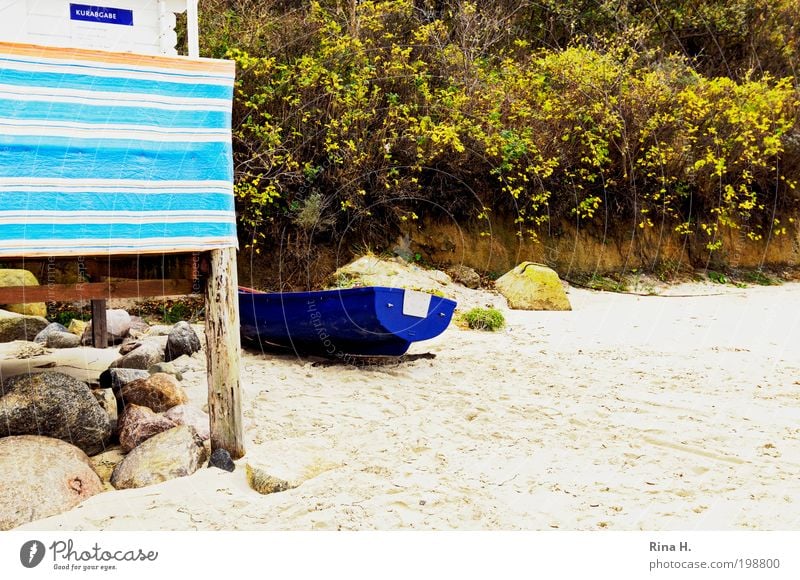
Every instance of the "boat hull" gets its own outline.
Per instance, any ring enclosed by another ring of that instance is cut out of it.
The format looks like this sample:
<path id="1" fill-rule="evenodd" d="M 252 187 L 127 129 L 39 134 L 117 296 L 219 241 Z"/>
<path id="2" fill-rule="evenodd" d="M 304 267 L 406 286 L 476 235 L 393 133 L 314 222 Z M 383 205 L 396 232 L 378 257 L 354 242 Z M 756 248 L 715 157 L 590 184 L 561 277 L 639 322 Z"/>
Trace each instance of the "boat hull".
<path id="1" fill-rule="evenodd" d="M 423 293 L 384 287 L 365 287 L 311 292 L 281 293 L 265 293 L 239 288 L 239 305 L 242 337 L 247 341 L 288 348 L 296 352 L 336 357 L 347 355 L 358 356 L 402 356 L 413 342 L 430 339 L 442 333 L 450 323 L 456 305 L 454 301 Z"/>

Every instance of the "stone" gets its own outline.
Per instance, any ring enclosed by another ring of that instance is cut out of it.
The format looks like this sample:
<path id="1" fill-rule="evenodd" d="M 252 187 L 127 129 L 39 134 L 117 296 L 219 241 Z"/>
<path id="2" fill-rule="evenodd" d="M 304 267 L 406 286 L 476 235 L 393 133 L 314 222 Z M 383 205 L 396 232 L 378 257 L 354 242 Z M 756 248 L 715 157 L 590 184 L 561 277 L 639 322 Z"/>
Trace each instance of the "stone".
<path id="1" fill-rule="evenodd" d="M 139 347 L 113 362 L 109 368 L 129 368 L 145 370 L 158 363 L 164 361 L 164 352 L 160 345 L 154 341 L 147 341 L 142 343 Z"/>
<path id="2" fill-rule="evenodd" d="M 149 438 L 134 449 L 114 468 L 110 483 L 117 489 L 138 488 L 156 484 L 179 477 L 191 475 L 205 462 L 207 456 L 202 442 L 191 427 L 183 425 L 175 427 Z"/>
<path id="3" fill-rule="evenodd" d="M 262 469 L 246 463 L 246 476 L 249 486 L 255 491 L 261 494 L 270 494 L 284 491 L 297 487 L 284 480 L 274 477 L 267 473 Z"/>
<path id="4" fill-rule="evenodd" d="M 125 455 L 119 446 L 109 448 L 105 451 L 90 458 L 90 464 L 99 477 L 103 485 L 105 491 L 113 491 L 114 489 L 110 482 L 113 471 L 118 464 L 124 459 Z"/>
<path id="5" fill-rule="evenodd" d="M 74 348 L 80 346 L 81 338 L 67 331 L 54 331 L 47 336 L 46 345 L 49 348 Z"/>
<path id="6" fill-rule="evenodd" d="M 40 344 L 46 345 L 48 337 L 55 332 L 67 332 L 67 328 L 61 324 L 56 322 L 54 322 L 49 324 L 40 332 L 34 337 L 33 342 Z"/>
<path id="7" fill-rule="evenodd" d="M 42 435 L 64 440 L 78 447 L 89 455 L 102 451 L 111 435 L 111 420 L 95 398 L 87 384 L 63 373 L 55 372 L 41 372 L 43 373 L 19 375 L 3 381 L 3 395 L 0 399 L 0 436 L 25 435 Z"/>
<path id="8" fill-rule="evenodd" d="M 158 373 L 143 379 L 138 379 L 124 385 L 120 390 L 118 396 L 122 407 L 131 404 L 147 407 L 158 413 L 164 412 L 175 406 L 187 403 L 188 398 L 185 392 L 179 385 L 177 381 L 173 376 L 163 373 Z"/>
<path id="9" fill-rule="evenodd" d="M 177 425 L 189 425 L 193 427 L 198 435 L 202 440 L 206 440 L 210 439 L 210 420 L 208 414 L 195 407 L 185 404 L 181 404 L 171 408 L 164 413 L 164 416 L 172 421 Z"/>
<path id="10" fill-rule="evenodd" d="M 131 317 L 128 312 L 122 309 L 110 309 L 106 311 L 107 325 L 107 330 L 109 337 L 109 342 L 114 343 L 119 342 L 128 335 L 132 321 Z"/>
<path id="11" fill-rule="evenodd" d="M 98 389 L 92 389 L 92 394 L 109 417 L 112 434 L 117 432 L 118 420 L 118 408 L 116 398 L 112 390 L 110 389 L 100 388 Z"/>
<path id="12" fill-rule="evenodd" d="M 174 427 L 176 423 L 162 415 L 155 413 L 150 408 L 128 403 L 119 418 L 119 440 L 123 452 L 128 453 L 151 437 Z"/>
<path id="13" fill-rule="evenodd" d="M 169 374 L 173 376 L 180 381 L 184 378 L 182 374 L 172 362 L 161 362 L 163 363 L 158 363 L 150 367 L 148 370 L 149 374 L 164 373 Z"/>
<path id="14" fill-rule="evenodd" d="M 173 326 L 168 325 L 151 325 L 146 334 L 148 336 L 168 336 L 171 331 Z"/>
<path id="15" fill-rule="evenodd" d="M 227 450 L 219 448 L 214 450 L 211 454 L 208 467 L 216 467 L 228 472 L 233 472 L 236 466 Z"/>
<path id="16" fill-rule="evenodd" d="M 175 324 L 169 333 L 165 351 L 164 361 L 168 362 L 177 358 L 183 355 L 190 355 L 202 349 L 199 338 L 194 330 L 188 322 L 182 321 Z"/>
<path id="17" fill-rule="evenodd" d="M 5 311 L 0 311 L 0 342 L 11 342 L 16 340 L 29 341 L 33 341 L 35 337 L 50 324 L 44 317 L 22 315 Z"/>
<path id="18" fill-rule="evenodd" d="M 89 458 L 78 448 L 58 439 L 33 435 L 24 435 L 0 438 L 0 530 L 8 530 L 25 523 L 63 513 L 73 508 L 86 499 L 104 490 L 102 482 L 91 466 Z"/>
<path id="19" fill-rule="evenodd" d="M 0 287 L 31 286 L 40 286 L 38 281 L 31 271 L 21 269 L 0 269 Z M 16 304 L 1 305 L 2 309 L 20 314 L 41 317 L 46 317 L 47 313 L 46 303 L 40 302 L 38 303 Z"/>
<path id="20" fill-rule="evenodd" d="M 510 308 L 524 310 L 544 310 L 567 311 L 572 309 L 557 273 L 548 267 L 530 262 L 524 262 L 498 279 L 495 283 L 497 290 L 507 299 Z"/>
<path id="21" fill-rule="evenodd" d="M 8 357 L 22 360 L 36 357 L 48 354 L 48 349 L 43 345 L 34 342 L 22 341 L 14 341 L 7 346 L 4 350 L 4 354 Z"/>
<path id="22" fill-rule="evenodd" d="M 131 316 L 131 322 L 129 331 L 128 336 L 134 339 L 139 339 L 147 336 L 150 326 L 141 317 L 135 316 Z"/>
<path id="23" fill-rule="evenodd" d="M 80 337 L 81 337 L 89 326 L 89 322 L 83 320 L 77 319 L 72 319 L 69 324 L 67 328 L 68 331 Z"/>
<path id="24" fill-rule="evenodd" d="M 147 371 L 139 369 L 117 368 L 111 368 L 102 372 L 99 377 L 99 383 L 101 388 L 108 389 L 112 389 L 115 395 L 125 384 L 138 379 L 147 379 L 150 375 Z"/>
<path id="25" fill-rule="evenodd" d="M 106 311 L 106 327 L 108 344 L 116 344 L 121 342 L 128 334 L 131 324 L 131 318 L 127 311 L 120 309 L 110 309 Z M 81 338 L 81 343 L 87 345 L 92 343 L 92 320 L 90 320 L 85 328 Z"/>
<path id="26" fill-rule="evenodd" d="M 142 342 L 129 337 L 124 340 L 120 346 L 119 350 L 119 354 L 123 356 L 131 352 L 142 345 Z"/>
<path id="27" fill-rule="evenodd" d="M 459 265 L 448 270 L 448 273 L 455 282 L 459 283 L 468 288 L 475 289 L 479 288 L 481 284 L 481 279 L 479 274 L 473 269 L 463 265 Z"/>

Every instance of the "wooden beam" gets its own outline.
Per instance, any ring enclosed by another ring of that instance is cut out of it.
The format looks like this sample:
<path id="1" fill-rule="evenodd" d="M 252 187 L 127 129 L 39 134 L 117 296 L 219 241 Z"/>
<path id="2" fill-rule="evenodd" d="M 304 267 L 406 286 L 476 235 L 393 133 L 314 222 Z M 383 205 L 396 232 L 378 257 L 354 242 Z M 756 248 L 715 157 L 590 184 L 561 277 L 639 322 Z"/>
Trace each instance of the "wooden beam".
<path id="1" fill-rule="evenodd" d="M 106 300 L 91 300 L 92 322 L 92 340 L 94 348 L 106 348 L 108 345 L 107 322 L 106 307 Z"/>
<path id="2" fill-rule="evenodd" d="M 180 280 L 134 280 L 70 284 L 58 284 L 38 286 L 28 286 L 6 287 L 0 288 L 0 304 L 6 304 L 40 302 L 64 302 L 116 298 L 133 298 L 178 295 L 187 295 L 193 293 L 193 281 L 185 278 Z"/>
<path id="3" fill-rule="evenodd" d="M 85 282 L 97 282 L 110 279 L 151 280 L 193 278 L 193 270 L 197 268 L 198 257 L 204 254 L 198 252 L 153 254 L 74 257 L 24 258 L 4 258 L 3 263 L 9 268 L 21 268 L 30 270 L 40 280 L 46 280 L 53 284 L 69 283 L 77 276 L 86 277 Z M 60 279 L 64 275 L 72 277 L 69 279 Z"/>
<path id="4" fill-rule="evenodd" d="M 205 302 L 206 323 L 205 327 L 209 410 L 212 451 L 218 448 L 226 449 L 235 460 L 245 454 L 243 441 L 241 399 L 239 376 L 240 346 L 236 258 L 236 249 L 230 248 L 210 251 L 210 276 L 206 283 Z"/>

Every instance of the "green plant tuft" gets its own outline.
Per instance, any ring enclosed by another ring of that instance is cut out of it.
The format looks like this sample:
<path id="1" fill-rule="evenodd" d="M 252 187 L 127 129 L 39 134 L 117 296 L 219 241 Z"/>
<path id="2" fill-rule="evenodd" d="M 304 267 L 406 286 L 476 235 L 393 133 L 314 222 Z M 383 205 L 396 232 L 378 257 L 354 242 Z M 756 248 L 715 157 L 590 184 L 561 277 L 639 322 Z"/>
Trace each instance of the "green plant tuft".
<path id="1" fill-rule="evenodd" d="M 88 312 L 79 312 L 68 310 L 56 312 L 53 316 L 50 317 L 51 322 L 55 322 L 63 325 L 68 326 L 72 319 L 77 319 L 87 321 L 91 319 L 91 314 Z"/>
<path id="2" fill-rule="evenodd" d="M 471 329 L 480 330 L 495 331 L 501 328 L 505 325 L 505 317 L 500 311 L 492 307 L 486 309 L 476 307 L 463 314 L 463 319 Z"/>
<path id="3" fill-rule="evenodd" d="M 767 275 L 762 271 L 756 270 L 757 271 L 746 272 L 743 277 L 745 281 L 751 283 L 764 286 L 780 285 L 780 281 L 776 279 L 772 278 Z"/>
<path id="4" fill-rule="evenodd" d="M 191 318 L 191 311 L 189 307 L 182 303 L 178 302 L 168 307 L 165 306 L 163 310 L 163 319 L 165 324 L 174 324 L 178 322 L 187 320 Z"/>
<path id="5" fill-rule="evenodd" d="M 708 278 L 712 281 L 719 284 L 725 284 L 728 282 L 728 278 L 723 274 L 719 272 L 713 271 L 708 271 Z"/>

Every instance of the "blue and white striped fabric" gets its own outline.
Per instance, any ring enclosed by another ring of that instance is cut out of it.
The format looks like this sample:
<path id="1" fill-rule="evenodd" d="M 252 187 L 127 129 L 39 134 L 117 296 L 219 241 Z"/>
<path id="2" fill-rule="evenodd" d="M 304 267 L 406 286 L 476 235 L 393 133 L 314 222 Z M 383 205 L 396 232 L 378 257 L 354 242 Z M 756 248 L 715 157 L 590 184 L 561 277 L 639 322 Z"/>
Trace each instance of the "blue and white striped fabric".
<path id="1" fill-rule="evenodd" d="M 195 60 L 4 44 L 0 43 L 0 257 L 91 255 L 196 251 L 237 246 L 232 180 L 231 109 L 234 68 L 231 62 L 205 59 Z"/>

